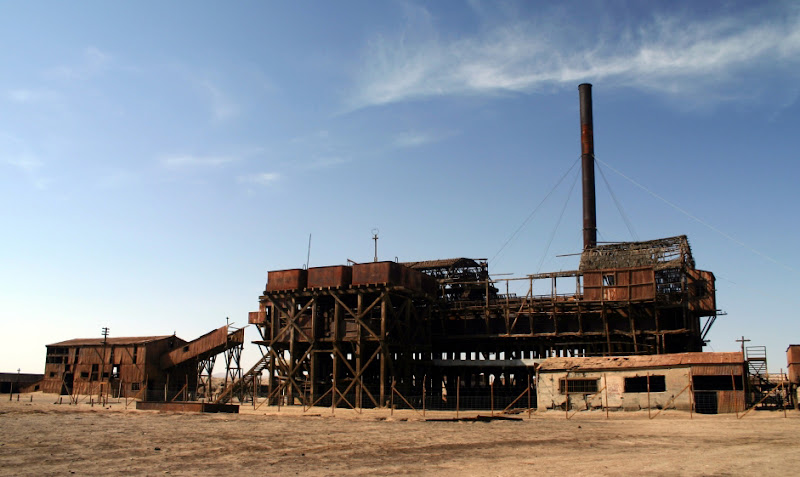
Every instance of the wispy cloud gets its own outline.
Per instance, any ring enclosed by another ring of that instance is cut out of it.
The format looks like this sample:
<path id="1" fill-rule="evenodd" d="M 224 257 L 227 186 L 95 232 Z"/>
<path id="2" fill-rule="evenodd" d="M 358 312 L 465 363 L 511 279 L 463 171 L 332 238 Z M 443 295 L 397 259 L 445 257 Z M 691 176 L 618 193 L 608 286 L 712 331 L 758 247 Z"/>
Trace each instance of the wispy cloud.
<path id="1" fill-rule="evenodd" d="M 49 90 L 37 89 L 15 89 L 7 91 L 5 95 L 6 99 L 12 102 L 19 103 L 35 103 L 52 100 L 57 96 L 55 92 Z"/>
<path id="2" fill-rule="evenodd" d="M 68 79 L 72 80 L 79 79 L 86 79 L 103 71 L 109 67 L 113 59 L 110 54 L 94 46 L 89 46 L 84 49 L 80 58 L 76 60 L 74 64 L 62 65 L 52 68 L 48 73 L 50 76 L 62 79 Z"/>
<path id="3" fill-rule="evenodd" d="M 47 177 L 42 173 L 44 166 L 44 162 L 21 140 L 11 135 L 0 132 L 0 163 L 17 170 L 25 176 L 35 188 L 42 190 L 46 189 L 53 180 Z"/>
<path id="4" fill-rule="evenodd" d="M 368 45 L 351 104 L 352 109 L 419 98 L 458 94 L 488 94 L 502 92 L 528 92 L 588 80 L 672 93 L 692 92 L 735 80 L 737 74 L 754 67 L 779 69 L 783 67 L 797 76 L 797 66 L 800 62 L 800 15 L 797 9 L 788 5 L 780 18 L 772 12 L 760 18 L 743 15 L 693 21 L 690 16 L 659 16 L 618 31 L 619 24 L 599 32 L 593 31 L 599 38 L 580 37 L 580 32 L 553 19 L 537 24 L 511 19 L 486 29 L 472 37 L 445 40 L 435 32 L 429 16 L 418 14 L 410 17 L 408 30 L 395 36 L 376 37 Z"/>
<path id="5" fill-rule="evenodd" d="M 405 131 L 394 136 L 392 143 L 394 147 L 403 148 L 409 148 L 418 147 L 440 141 L 452 135 L 450 134 L 441 134 L 429 132 L 417 131 Z"/>
<path id="6" fill-rule="evenodd" d="M 239 158 L 232 156 L 203 156 L 187 154 L 165 155 L 158 160 L 163 167 L 170 169 L 181 169 L 202 168 L 219 167 L 237 161 Z"/>
<path id="7" fill-rule="evenodd" d="M 240 108 L 231 98 L 221 91 L 218 87 L 208 80 L 204 80 L 199 83 L 202 90 L 205 94 L 210 105 L 214 118 L 221 121 L 230 119 L 237 116 L 240 112 Z"/>
<path id="8" fill-rule="evenodd" d="M 310 170 L 329 168 L 347 163 L 351 161 L 351 159 L 337 156 L 326 156 L 316 158 L 304 165 L 304 169 L 312 169 Z"/>
<path id="9" fill-rule="evenodd" d="M 272 172 L 263 172 L 259 173 L 254 173 L 246 175 L 238 176 L 237 181 L 241 183 L 257 185 L 262 186 L 267 186 L 272 184 L 278 181 L 281 177 L 280 173 Z"/>

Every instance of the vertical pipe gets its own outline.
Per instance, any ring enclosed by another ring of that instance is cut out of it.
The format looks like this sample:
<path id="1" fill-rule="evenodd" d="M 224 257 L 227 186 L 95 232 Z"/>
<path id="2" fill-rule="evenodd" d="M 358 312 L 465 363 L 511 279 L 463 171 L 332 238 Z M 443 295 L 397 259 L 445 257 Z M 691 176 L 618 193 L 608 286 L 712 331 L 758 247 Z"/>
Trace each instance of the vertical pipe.
<path id="1" fill-rule="evenodd" d="M 594 163 L 593 122 L 591 84 L 586 83 L 579 85 L 580 111 L 581 141 L 582 182 L 583 188 L 583 240 L 584 250 L 596 247 L 597 243 L 596 211 L 595 192 Z"/>

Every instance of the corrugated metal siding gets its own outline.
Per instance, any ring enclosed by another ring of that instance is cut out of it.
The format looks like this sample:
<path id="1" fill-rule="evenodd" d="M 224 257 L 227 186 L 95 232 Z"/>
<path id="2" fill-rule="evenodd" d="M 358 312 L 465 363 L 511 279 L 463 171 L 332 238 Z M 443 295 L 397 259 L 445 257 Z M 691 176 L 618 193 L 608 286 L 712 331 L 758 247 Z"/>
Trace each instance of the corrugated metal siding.
<path id="1" fill-rule="evenodd" d="M 743 369 L 743 364 L 731 364 L 729 365 L 691 365 L 692 374 L 700 376 L 703 375 L 707 376 L 712 375 L 727 376 L 731 375 L 739 377 L 742 375 Z"/>
<path id="2" fill-rule="evenodd" d="M 739 390 L 740 391 L 717 391 L 717 399 L 718 413 L 727 413 L 740 412 L 745 410 L 744 397 L 744 392 Z"/>

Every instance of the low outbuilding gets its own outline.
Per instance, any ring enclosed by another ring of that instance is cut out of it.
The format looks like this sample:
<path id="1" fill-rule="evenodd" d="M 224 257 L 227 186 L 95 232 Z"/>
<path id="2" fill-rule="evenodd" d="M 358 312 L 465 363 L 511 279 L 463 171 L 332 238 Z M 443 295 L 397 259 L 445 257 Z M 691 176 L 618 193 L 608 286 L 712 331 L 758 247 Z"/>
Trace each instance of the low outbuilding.
<path id="1" fill-rule="evenodd" d="M 572 410 L 609 409 L 614 410 L 675 409 L 714 414 L 741 411 L 745 409 L 744 375 L 745 365 L 742 354 L 738 352 L 693 352 L 675 354 L 596 357 L 549 358 L 543 361 L 537 371 L 537 396 L 539 409 L 568 409 Z"/>

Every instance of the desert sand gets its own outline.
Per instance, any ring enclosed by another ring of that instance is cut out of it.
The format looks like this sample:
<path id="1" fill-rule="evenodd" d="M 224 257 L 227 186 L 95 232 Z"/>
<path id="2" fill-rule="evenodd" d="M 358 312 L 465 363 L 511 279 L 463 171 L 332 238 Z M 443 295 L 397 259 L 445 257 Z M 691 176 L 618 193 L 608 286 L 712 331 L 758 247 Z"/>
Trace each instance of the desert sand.
<path id="1" fill-rule="evenodd" d="M 8 395 L 0 395 L 0 472 L 4 475 L 237 475 L 496 475 L 793 475 L 800 467 L 800 412 L 753 412 L 738 421 L 735 415 L 700 415 L 668 410 L 650 421 L 646 411 L 605 413 L 594 411 L 577 413 L 567 421 L 563 412 L 520 413 L 521 421 L 463 422 L 430 422 L 414 411 L 365 410 L 361 413 L 347 409 L 314 408 L 305 412 L 299 407 L 282 408 L 242 406 L 240 414 L 169 413 L 137 410 L 118 401 L 104 407 L 83 402 L 77 405 L 57 404 L 57 395 L 34 393 L 9 402 Z M 455 412 L 428 412 L 426 418 L 454 418 Z M 489 413 L 461 412 L 461 418 Z"/>

